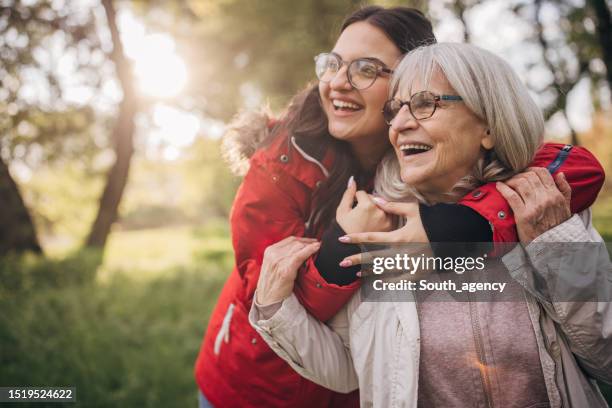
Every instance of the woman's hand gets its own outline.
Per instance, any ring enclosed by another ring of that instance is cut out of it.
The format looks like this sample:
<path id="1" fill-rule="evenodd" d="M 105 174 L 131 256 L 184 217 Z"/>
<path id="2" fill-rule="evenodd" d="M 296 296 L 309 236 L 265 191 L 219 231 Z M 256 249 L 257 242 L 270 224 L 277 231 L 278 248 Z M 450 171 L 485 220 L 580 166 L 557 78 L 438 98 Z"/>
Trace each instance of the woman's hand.
<path id="1" fill-rule="evenodd" d="M 342 229 L 347 233 L 351 233 L 371 231 L 390 231 L 393 227 L 394 218 L 386 213 L 376 205 L 376 200 L 380 200 L 379 198 L 370 196 L 365 191 L 358 191 L 353 177 L 351 177 L 346 190 L 337 209 L 336 216 L 336 220 Z M 358 204 L 353 208 L 355 198 Z"/>
<path id="2" fill-rule="evenodd" d="M 387 232 L 366 232 L 350 233 L 338 239 L 344 243 L 427 243 L 428 239 L 420 217 L 419 207 L 418 203 L 413 202 L 409 203 L 387 202 L 379 198 L 375 200 L 378 207 L 386 213 L 396 215 L 405 218 L 406 224 L 401 228 Z M 355 254 L 344 259 L 339 266 L 346 267 L 362 263 L 362 254 Z"/>
<path id="3" fill-rule="evenodd" d="M 259 305 L 264 306 L 283 301 L 286 298 L 292 293 L 295 280 L 300 267 L 307 259 L 318 251 L 321 243 L 314 239 L 290 236 L 266 248 L 264 255 L 256 292 L 256 300 Z"/>
<path id="4" fill-rule="evenodd" d="M 507 201 L 514 212 L 520 243 L 527 244 L 543 233 L 569 219 L 571 215 L 570 207 L 571 193 L 571 187 L 567 182 L 563 173 L 559 173 L 553 178 L 547 169 L 534 167 L 513 177 L 504 183 L 498 181 L 497 189 Z"/>

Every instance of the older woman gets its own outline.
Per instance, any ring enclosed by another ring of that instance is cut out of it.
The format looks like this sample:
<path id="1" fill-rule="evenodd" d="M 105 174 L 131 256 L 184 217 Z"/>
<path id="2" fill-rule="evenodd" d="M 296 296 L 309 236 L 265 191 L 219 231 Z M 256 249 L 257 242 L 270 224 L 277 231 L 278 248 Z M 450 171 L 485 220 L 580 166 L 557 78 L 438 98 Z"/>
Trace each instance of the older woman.
<path id="1" fill-rule="evenodd" d="M 555 303 L 533 283 L 536 272 L 523 252 L 518 252 L 506 262 L 515 281 L 514 289 L 524 293 L 525 302 L 465 303 L 455 302 L 420 304 L 418 313 L 414 302 L 363 302 L 359 293 L 326 325 L 309 316 L 293 295 L 288 293 L 282 303 L 269 304 L 270 294 L 284 284 L 278 280 L 295 278 L 289 269 L 269 280 L 263 272 L 249 320 L 274 351 L 305 377 L 334 390 L 347 392 L 359 387 L 362 405 L 397 406 L 607 406 L 595 384 L 583 373 L 607 382 L 612 381 L 611 363 L 612 349 L 612 309 L 609 303 Z M 467 191 L 487 181 L 507 179 L 528 165 L 541 141 L 544 120 L 527 92 L 509 66 L 499 58 L 476 47 L 460 44 L 438 44 L 420 48 L 410 53 L 398 67 L 393 84 L 393 99 L 386 105 L 385 114 L 391 125 L 390 138 L 397 159 L 389 159 L 377 177 L 377 191 L 387 199 L 415 197 L 422 202 L 455 202 Z M 589 224 L 588 212 L 567 219 L 568 205 L 547 228 L 555 227 L 536 239 L 543 241 L 576 237 L 583 242 L 602 240 Z M 406 217 L 407 224 L 393 233 L 393 241 L 428 242 L 428 237 L 418 216 L 418 203 L 399 204 L 381 201 L 382 207 Z M 525 203 L 530 201 L 529 194 L 552 182 L 548 175 L 540 171 L 533 174 L 542 182 L 533 190 L 514 184 Z M 609 271 L 597 274 L 591 285 L 610 286 Z M 546 269 L 546 254 L 527 253 L 534 264 Z M 367 236 L 349 233 L 342 242 L 358 242 Z M 517 196 L 499 186 L 513 205 L 519 207 Z M 609 261 L 603 256 L 598 268 L 609 268 Z M 545 280 L 551 275 L 548 269 L 538 277 Z M 519 233 L 527 234 L 519 218 Z M 512 339 L 518 333 L 521 341 Z"/>

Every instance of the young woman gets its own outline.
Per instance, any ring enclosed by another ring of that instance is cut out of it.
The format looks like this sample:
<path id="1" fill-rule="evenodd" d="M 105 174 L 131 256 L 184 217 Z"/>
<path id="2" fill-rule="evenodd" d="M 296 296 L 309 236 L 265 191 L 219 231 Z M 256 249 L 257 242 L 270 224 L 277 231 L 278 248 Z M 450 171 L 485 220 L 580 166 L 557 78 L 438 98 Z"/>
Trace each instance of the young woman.
<path id="1" fill-rule="evenodd" d="M 592 378 L 612 382 L 612 342 L 608 327 L 612 319 L 611 303 L 560 301 L 548 290 L 555 287 L 561 253 L 549 247 L 547 251 L 527 249 L 529 259 L 520 246 L 503 259 L 513 279 L 508 286 L 516 295 L 514 301 L 460 302 L 452 300 L 433 302 L 386 302 L 364 301 L 359 291 L 327 325 L 309 315 L 290 290 L 298 270 L 278 270 L 270 259 L 275 257 L 275 246 L 267 251 L 249 320 L 270 346 L 297 371 L 313 381 L 340 392 L 348 392 L 359 387 L 362 406 L 503 406 L 602 407 L 607 406 Z M 387 103 L 384 112 L 391 125 L 389 134 L 395 157 L 385 160 L 377 179 L 377 192 L 388 199 L 401 195 L 424 202 L 457 202 L 467 190 L 475 189 L 473 196 L 486 194 L 482 183 L 506 179 L 530 165 L 541 142 L 544 118 L 508 64 L 490 53 L 470 45 L 446 43 L 422 47 L 410 53 L 398 67 L 392 86 L 394 98 Z M 570 188 L 559 175 L 556 179 L 563 193 L 556 190 L 550 173 L 574 149 L 566 148 L 550 163 L 551 167 L 518 177 L 529 181 L 528 189 L 515 180 L 516 196 L 499 185 L 520 215 L 522 205 L 539 201 L 534 195 L 557 195 L 563 205 L 549 204 L 555 215 L 546 229 L 553 228 L 535 239 L 539 242 L 602 242 L 590 223 L 589 210 L 570 218 Z M 382 206 L 407 220 L 407 225 L 389 233 L 347 234 L 341 242 L 429 242 L 427 228 L 420 221 L 417 203 L 389 203 L 381 201 Z M 571 287 L 577 299 L 588 299 L 596 286 L 608 294 L 612 287 L 608 274 L 610 263 L 605 247 L 601 247 L 601 257 L 580 275 L 580 282 Z M 526 241 L 532 238 L 521 217 L 520 238 Z M 288 257 L 298 264 L 305 259 L 299 255 Z M 544 217 L 544 209 L 537 208 L 535 213 Z M 581 200 L 592 203 L 593 196 Z"/>

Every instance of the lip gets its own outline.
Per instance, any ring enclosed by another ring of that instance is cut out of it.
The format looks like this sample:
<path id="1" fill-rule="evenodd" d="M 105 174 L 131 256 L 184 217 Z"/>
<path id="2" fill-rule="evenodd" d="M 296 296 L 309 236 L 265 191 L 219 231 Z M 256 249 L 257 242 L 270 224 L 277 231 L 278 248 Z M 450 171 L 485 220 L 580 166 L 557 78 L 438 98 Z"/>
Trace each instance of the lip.
<path id="1" fill-rule="evenodd" d="M 402 139 L 398 138 L 394 144 L 394 148 L 398 149 L 399 151 L 399 147 L 406 144 L 419 144 L 426 145 L 432 147 L 433 150 L 434 146 L 432 143 L 424 141 L 414 139 L 404 138 Z"/>
<path id="2" fill-rule="evenodd" d="M 330 94 L 329 96 L 329 100 L 332 105 L 333 105 L 333 100 L 337 100 L 341 101 L 355 104 L 359 106 L 363 109 L 364 109 L 364 105 L 358 101 L 356 99 L 345 96 L 343 96 L 335 94 Z"/>
<path id="3" fill-rule="evenodd" d="M 357 115 L 361 115 L 365 110 L 364 105 L 358 102 L 353 98 L 336 96 L 330 95 L 329 100 L 330 110 L 332 115 L 337 118 L 346 118 L 351 117 Z M 352 110 L 348 110 L 336 109 L 333 103 L 334 100 L 351 103 L 360 106 L 360 109 L 354 111 Z"/>
<path id="4" fill-rule="evenodd" d="M 332 105 L 331 111 L 332 110 L 331 114 L 336 117 L 341 118 L 348 117 L 361 114 L 364 110 L 362 109 L 356 111 L 344 110 L 339 110 L 335 109 Z"/>
<path id="5" fill-rule="evenodd" d="M 396 143 L 393 146 L 400 161 L 410 161 L 419 160 L 424 158 L 427 159 L 427 154 L 432 153 L 435 147 L 433 144 L 415 140 L 411 139 L 403 138 L 405 139 L 398 139 Z M 408 144 L 426 145 L 431 147 L 431 149 L 417 154 L 405 155 L 401 149 L 400 151 L 400 146 L 405 145 L 410 145 Z"/>

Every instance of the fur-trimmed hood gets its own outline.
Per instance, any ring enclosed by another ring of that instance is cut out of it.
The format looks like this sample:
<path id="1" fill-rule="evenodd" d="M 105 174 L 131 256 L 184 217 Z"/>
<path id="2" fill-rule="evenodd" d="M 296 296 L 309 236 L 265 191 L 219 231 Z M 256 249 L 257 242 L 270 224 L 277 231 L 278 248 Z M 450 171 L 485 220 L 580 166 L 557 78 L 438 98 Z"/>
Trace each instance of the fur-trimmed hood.
<path id="1" fill-rule="evenodd" d="M 237 175 L 241 176 L 245 175 L 249 167 L 249 160 L 261 144 L 269 137 L 273 119 L 269 111 L 260 110 L 258 111 L 246 111 L 237 115 L 229 125 L 222 139 L 222 144 L 221 149 L 223 158 L 226 160 L 232 172 Z"/>

